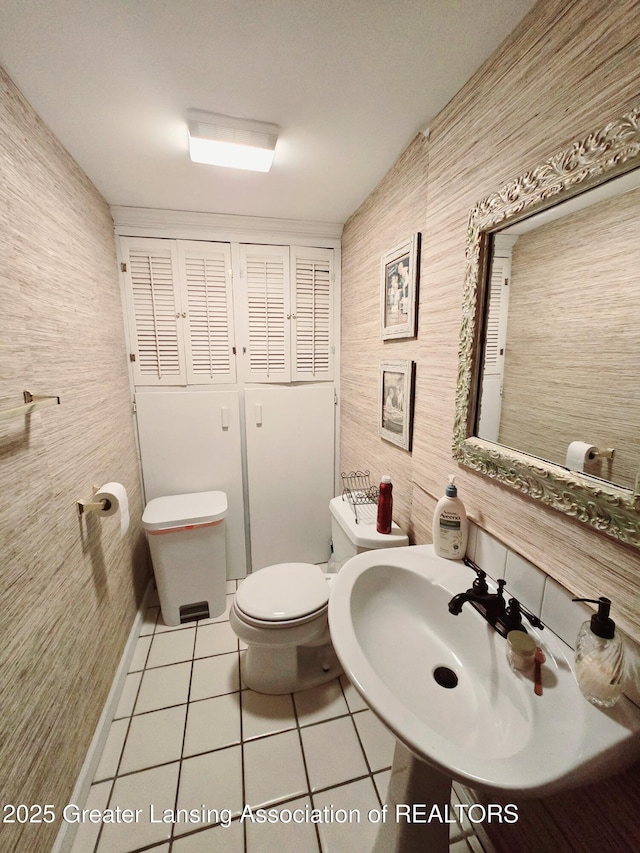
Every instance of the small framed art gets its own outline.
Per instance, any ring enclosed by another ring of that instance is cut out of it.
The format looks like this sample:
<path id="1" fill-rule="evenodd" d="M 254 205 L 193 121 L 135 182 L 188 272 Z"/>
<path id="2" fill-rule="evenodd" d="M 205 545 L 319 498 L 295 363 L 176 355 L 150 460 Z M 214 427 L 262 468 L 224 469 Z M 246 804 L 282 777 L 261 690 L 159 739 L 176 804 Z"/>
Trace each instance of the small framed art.
<path id="1" fill-rule="evenodd" d="M 416 336 L 416 320 L 420 236 L 418 232 L 410 239 L 385 254 L 381 261 L 381 332 L 383 340 L 412 337 Z"/>
<path id="2" fill-rule="evenodd" d="M 395 444 L 406 450 L 411 450 L 414 388 L 414 374 L 415 362 L 408 360 L 381 360 L 379 379 L 379 433 L 382 438 Z"/>

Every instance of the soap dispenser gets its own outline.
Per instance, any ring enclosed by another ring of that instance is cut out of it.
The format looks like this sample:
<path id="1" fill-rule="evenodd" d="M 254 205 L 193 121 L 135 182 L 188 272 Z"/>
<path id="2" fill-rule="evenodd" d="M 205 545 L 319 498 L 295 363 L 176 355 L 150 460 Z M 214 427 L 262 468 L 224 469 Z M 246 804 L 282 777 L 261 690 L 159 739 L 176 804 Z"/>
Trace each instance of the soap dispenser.
<path id="1" fill-rule="evenodd" d="M 582 624 L 578 634 L 575 652 L 576 675 L 579 686 L 584 696 L 593 704 L 600 707 L 612 707 L 618 700 L 622 692 L 624 673 L 624 648 L 620 636 L 616 634 L 614 621 L 609 617 L 611 602 L 607 597 L 601 597 L 597 600 L 587 599 L 572 599 L 576 601 L 598 604 L 598 612 Z"/>

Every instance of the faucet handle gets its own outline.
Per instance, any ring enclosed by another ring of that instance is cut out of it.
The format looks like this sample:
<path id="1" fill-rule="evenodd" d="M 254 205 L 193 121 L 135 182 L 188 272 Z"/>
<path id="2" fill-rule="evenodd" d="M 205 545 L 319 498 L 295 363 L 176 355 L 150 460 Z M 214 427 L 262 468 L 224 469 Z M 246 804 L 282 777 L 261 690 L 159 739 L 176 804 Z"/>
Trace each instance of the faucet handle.
<path id="1" fill-rule="evenodd" d="M 488 585 L 486 579 L 486 572 L 479 568 L 474 566 L 477 576 L 472 585 L 473 591 L 478 594 L 483 595 L 488 593 Z"/>
<path id="2" fill-rule="evenodd" d="M 505 613 L 505 629 L 507 632 L 513 630 L 524 630 L 522 623 L 522 614 L 520 602 L 514 598 L 510 598 Z"/>

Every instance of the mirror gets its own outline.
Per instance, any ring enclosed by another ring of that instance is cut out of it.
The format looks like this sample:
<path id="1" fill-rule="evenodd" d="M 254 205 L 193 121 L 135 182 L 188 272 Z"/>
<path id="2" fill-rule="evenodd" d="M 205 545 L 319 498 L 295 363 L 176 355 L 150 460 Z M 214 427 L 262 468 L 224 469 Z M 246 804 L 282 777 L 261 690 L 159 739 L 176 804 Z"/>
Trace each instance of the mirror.
<path id="1" fill-rule="evenodd" d="M 635 109 L 476 204 L 470 212 L 453 450 L 456 460 L 582 521 L 622 541 L 640 547 L 640 392 L 637 378 L 640 361 L 640 262 L 640 108 Z"/>

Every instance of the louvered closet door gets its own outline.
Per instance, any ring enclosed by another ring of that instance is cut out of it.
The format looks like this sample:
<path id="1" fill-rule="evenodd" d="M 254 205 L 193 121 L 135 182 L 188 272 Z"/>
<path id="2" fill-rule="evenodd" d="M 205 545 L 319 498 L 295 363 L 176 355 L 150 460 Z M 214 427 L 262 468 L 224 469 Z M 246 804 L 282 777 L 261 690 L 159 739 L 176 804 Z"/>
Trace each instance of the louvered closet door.
<path id="1" fill-rule="evenodd" d="M 178 245 L 179 265 L 185 328 L 185 344 L 188 384 L 214 384 L 235 382 L 236 378 L 233 332 L 233 313 L 231 279 L 231 253 L 229 244 L 180 241 Z"/>
<path id="2" fill-rule="evenodd" d="M 183 339 L 176 294 L 177 268 L 177 255 L 175 245 L 172 241 L 136 238 L 121 238 L 123 258 L 126 265 L 125 287 L 131 333 L 134 376 L 135 385 L 152 385 L 185 384 L 186 378 L 183 355 Z"/>
<path id="3" fill-rule="evenodd" d="M 510 259 L 496 256 L 493 260 L 490 274 L 484 358 L 478 428 L 478 435 L 486 440 L 498 442 L 499 438 L 503 379 L 504 371 L 507 318 L 508 312 L 508 283 L 510 272 Z"/>
<path id="4" fill-rule="evenodd" d="M 289 251 L 287 247 L 242 245 L 240 249 L 241 273 L 246 301 L 247 360 L 245 378 L 251 382 L 277 382 L 290 381 L 290 306 L 289 283 Z"/>
<path id="5" fill-rule="evenodd" d="M 508 309 L 508 281 L 510 266 L 510 260 L 506 258 L 494 257 L 492 263 L 489 284 L 488 304 L 486 330 L 486 339 L 483 369 L 485 373 L 498 373 L 502 374 L 503 370 L 507 315 Z"/>
<path id="6" fill-rule="evenodd" d="M 292 290 L 292 366 L 291 381 L 318 380 L 331 380 L 333 376 L 333 250 L 292 247 L 291 252 Z"/>

